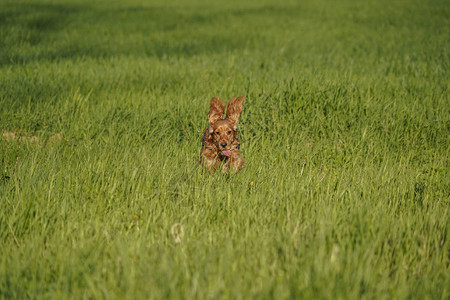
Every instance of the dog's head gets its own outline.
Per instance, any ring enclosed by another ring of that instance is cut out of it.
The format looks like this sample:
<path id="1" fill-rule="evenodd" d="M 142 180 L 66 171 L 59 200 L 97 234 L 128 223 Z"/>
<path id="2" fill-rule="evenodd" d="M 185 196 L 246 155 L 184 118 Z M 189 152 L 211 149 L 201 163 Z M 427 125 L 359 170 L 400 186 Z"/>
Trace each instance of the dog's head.
<path id="1" fill-rule="evenodd" d="M 242 110 L 243 102 L 245 98 L 245 95 L 237 98 L 233 98 L 229 101 L 226 113 L 226 118 L 222 119 L 225 113 L 225 104 L 217 98 L 212 98 L 210 104 L 210 111 L 208 115 L 209 123 L 209 135 L 211 140 L 219 152 L 228 157 L 231 156 L 231 150 L 239 149 L 239 143 L 237 139 L 237 123 Z"/>

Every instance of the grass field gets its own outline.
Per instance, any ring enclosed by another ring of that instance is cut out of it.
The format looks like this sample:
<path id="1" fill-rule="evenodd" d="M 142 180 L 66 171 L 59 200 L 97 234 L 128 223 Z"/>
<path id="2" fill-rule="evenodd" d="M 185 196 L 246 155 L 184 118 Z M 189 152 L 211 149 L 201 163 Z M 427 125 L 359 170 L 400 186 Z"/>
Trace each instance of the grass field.
<path id="1" fill-rule="evenodd" d="M 50 298 L 64 299 L 450 299 L 449 253 L 450 143 L 449 63 L 450 59 L 450 6 L 447 0 L 237 1 L 86 1 L 23 1 L 1 0 L 0 13 L 0 299 Z M 239 175 L 205 174 L 198 165 L 201 135 L 206 127 L 210 97 L 227 98 L 247 94 L 240 123 L 240 139 L 247 166 Z"/>

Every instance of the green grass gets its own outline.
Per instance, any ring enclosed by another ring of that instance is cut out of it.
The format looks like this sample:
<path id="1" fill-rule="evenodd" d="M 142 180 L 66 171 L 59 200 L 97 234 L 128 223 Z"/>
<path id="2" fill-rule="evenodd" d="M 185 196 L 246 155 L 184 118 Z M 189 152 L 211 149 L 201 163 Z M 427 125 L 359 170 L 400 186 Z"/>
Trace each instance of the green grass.
<path id="1" fill-rule="evenodd" d="M 0 298 L 113 299 L 449 299 L 450 110 L 449 99 L 450 8 L 447 1 L 392 1 L 137 1 L 3 1 L 0 9 Z M 215 95 L 226 99 L 247 93 L 239 133 L 247 168 L 237 175 L 204 174 L 198 164 L 201 136 L 207 124 L 208 100 Z"/>

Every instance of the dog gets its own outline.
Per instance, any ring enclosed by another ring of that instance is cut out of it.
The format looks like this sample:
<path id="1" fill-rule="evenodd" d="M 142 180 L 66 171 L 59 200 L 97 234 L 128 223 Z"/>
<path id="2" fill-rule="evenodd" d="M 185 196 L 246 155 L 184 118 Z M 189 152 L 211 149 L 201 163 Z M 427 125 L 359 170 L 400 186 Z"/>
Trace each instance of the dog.
<path id="1" fill-rule="evenodd" d="M 214 173 L 220 166 L 223 173 L 227 173 L 231 170 L 236 173 L 244 167 L 245 163 L 240 154 L 240 142 L 237 133 L 238 128 L 237 123 L 242 112 L 245 95 L 237 98 L 233 98 L 229 101 L 226 112 L 226 116 L 224 119 L 225 111 L 225 104 L 217 98 L 213 97 L 210 102 L 210 110 L 208 116 L 209 125 L 202 138 L 202 146 L 200 156 L 200 162 L 204 168 Z"/>

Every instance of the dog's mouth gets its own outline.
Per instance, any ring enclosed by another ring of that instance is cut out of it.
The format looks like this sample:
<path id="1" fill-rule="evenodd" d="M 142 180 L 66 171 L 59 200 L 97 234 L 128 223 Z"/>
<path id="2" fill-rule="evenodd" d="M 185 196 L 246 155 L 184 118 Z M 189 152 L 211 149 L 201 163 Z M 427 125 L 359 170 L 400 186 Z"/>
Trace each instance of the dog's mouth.
<path id="1" fill-rule="evenodd" d="M 231 156 L 231 150 L 222 150 L 221 152 L 224 156 L 229 157 Z"/>

